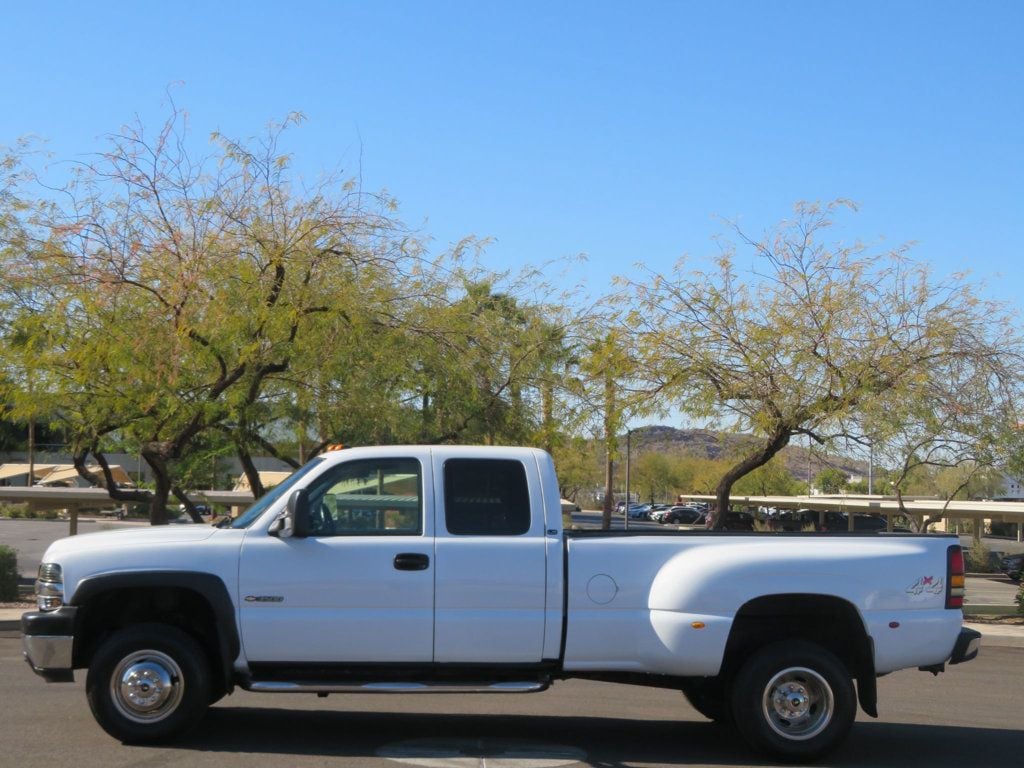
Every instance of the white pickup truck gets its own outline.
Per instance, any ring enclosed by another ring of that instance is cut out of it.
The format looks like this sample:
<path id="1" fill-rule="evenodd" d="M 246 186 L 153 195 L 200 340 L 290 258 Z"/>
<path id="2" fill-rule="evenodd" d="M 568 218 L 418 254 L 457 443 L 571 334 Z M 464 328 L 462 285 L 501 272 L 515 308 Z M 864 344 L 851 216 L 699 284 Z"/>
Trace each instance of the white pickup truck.
<path id="1" fill-rule="evenodd" d="M 574 677 L 678 689 L 702 715 L 734 725 L 755 749 L 789 760 L 813 759 L 838 745 L 853 724 L 857 706 L 876 717 L 876 677 L 909 666 L 935 672 L 975 657 L 981 635 L 962 627 L 963 556 L 955 537 L 865 534 L 563 531 L 557 478 L 549 454 L 527 448 L 395 446 L 332 451 L 308 463 L 226 527 L 174 526 L 90 534 L 56 541 L 45 553 L 36 587 L 39 610 L 22 617 L 24 652 L 31 667 L 49 682 L 72 681 L 75 669 L 87 668 L 86 696 L 99 725 L 118 739 L 135 743 L 172 738 L 199 721 L 209 705 L 237 687 L 260 692 L 528 692 Z"/>

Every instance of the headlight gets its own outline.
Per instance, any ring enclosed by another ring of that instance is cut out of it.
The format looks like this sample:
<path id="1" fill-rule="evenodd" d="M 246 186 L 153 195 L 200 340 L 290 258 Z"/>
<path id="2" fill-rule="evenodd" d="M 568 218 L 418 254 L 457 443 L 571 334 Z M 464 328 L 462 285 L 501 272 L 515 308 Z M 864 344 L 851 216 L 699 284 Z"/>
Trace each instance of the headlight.
<path id="1" fill-rule="evenodd" d="M 61 566 L 53 563 L 44 563 L 39 566 L 37 578 L 35 585 L 35 592 L 37 600 L 37 606 L 40 611 L 53 611 L 63 606 L 64 589 Z"/>

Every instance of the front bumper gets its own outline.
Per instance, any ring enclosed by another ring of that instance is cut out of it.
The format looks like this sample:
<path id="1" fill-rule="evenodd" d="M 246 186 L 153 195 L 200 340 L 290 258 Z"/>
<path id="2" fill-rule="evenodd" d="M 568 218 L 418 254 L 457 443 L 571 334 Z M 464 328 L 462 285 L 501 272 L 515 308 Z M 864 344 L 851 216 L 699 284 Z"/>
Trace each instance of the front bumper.
<path id="1" fill-rule="evenodd" d="M 75 623 L 77 608 L 70 606 L 63 606 L 55 612 L 30 612 L 22 615 L 23 653 L 31 669 L 49 682 L 73 682 L 73 660 Z"/>
<path id="2" fill-rule="evenodd" d="M 973 660 L 978 654 L 982 636 L 980 632 L 965 627 L 961 629 L 948 663 L 953 665 Z"/>

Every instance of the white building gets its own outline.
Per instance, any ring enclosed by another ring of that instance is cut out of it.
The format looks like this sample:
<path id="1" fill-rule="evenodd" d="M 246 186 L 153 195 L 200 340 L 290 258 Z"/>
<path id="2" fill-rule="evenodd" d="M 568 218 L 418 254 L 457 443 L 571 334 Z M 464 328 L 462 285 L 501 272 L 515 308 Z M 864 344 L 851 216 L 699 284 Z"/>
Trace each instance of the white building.
<path id="1" fill-rule="evenodd" d="M 1024 481 L 1003 474 L 1003 486 L 996 498 L 997 500 L 1014 501 L 1024 501 Z"/>

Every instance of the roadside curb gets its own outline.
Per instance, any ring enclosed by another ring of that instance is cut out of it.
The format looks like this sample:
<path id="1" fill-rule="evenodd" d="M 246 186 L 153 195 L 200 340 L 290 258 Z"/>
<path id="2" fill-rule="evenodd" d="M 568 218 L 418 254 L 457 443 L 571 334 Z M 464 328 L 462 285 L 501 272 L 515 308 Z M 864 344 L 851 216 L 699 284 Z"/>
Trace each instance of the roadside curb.
<path id="1" fill-rule="evenodd" d="M 13 630 L 20 631 L 21 627 L 21 615 L 29 610 L 33 610 L 33 606 L 27 606 L 24 608 L 4 608 L 0 609 L 0 631 L 11 631 Z"/>
<path id="2" fill-rule="evenodd" d="M 983 652 L 985 647 L 999 647 L 1024 648 L 1024 625 L 1007 625 L 965 622 L 964 626 L 982 633 L 981 647 Z"/>

